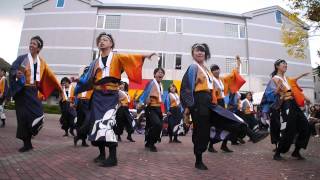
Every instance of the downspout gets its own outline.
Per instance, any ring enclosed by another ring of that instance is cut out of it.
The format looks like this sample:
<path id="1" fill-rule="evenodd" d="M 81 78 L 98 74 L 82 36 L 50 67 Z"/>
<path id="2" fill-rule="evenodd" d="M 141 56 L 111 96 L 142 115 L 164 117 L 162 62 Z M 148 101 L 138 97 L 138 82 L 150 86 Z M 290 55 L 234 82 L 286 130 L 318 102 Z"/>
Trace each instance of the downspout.
<path id="1" fill-rule="evenodd" d="M 248 36 L 249 38 L 248 30 L 248 26 L 247 19 L 249 18 L 245 17 L 245 24 L 246 40 L 246 51 L 247 63 L 248 73 L 247 73 L 249 81 L 249 91 L 251 91 L 251 80 L 250 65 L 250 61 L 249 56 L 250 58 L 249 47 L 249 41 Z"/>

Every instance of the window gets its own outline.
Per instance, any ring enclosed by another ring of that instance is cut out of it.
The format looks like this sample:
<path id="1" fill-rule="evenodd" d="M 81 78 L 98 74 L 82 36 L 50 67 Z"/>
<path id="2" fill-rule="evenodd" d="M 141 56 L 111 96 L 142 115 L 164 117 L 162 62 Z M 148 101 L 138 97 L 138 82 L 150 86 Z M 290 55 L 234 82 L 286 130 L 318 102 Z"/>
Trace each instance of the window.
<path id="1" fill-rule="evenodd" d="M 97 18 L 96 27 L 99 28 L 104 28 L 104 26 L 105 16 L 101 15 L 98 15 Z"/>
<path id="2" fill-rule="evenodd" d="M 64 0 L 56 0 L 56 7 L 59 8 L 63 8 L 64 6 Z"/>
<path id="3" fill-rule="evenodd" d="M 234 24 L 230 24 L 226 23 L 225 26 L 225 30 L 226 36 L 238 38 L 246 38 L 246 29 L 245 25 Z"/>
<path id="4" fill-rule="evenodd" d="M 234 37 L 238 38 L 239 37 L 238 32 L 238 24 L 225 24 L 225 32 L 227 36 Z"/>
<path id="5" fill-rule="evenodd" d="M 165 68 L 165 58 L 166 54 L 162 53 L 161 54 L 160 52 L 159 57 L 160 58 L 158 62 L 158 67 Z"/>
<path id="6" fill-rule="evenodd" d="M 231 73 L 234 68 L 236 67 L 236 62 L 234 58 L 226 58 L 226 73 Z"/>
<path id="7" fill-rule="evenodd" d="M 236 64 L 237 66 L 235 58 L 226 58 L 226 73 L 231 73 L 234 68 L 236 68 Z M 244 74 L 244 75 L 248 74 L 248 60 L 246 59 L 241 59 L 240 70 L 240 74 Z"/>
<path id="8" fill-rule="evenodd" d="M 178 33 L 182 33 L 182 19 L 175 19 L 175 31 Z"/>
<path id="9" fill-rule="evenodd" d="M 276 11 L 275 14 L 276 18 L 276 22 L 281 24 L 282 22 L 282 15 L 280 11 Z"/>
<path id="10" fill-rule="evenodd" d="M 246 29 L 244 25 L 239 25 L 239 37 L 242 38 L 246 38 Z"/>
<path id="11" fill-rule="evenodd" d="M 242 74 L 247 75 L 248 73 L 248 60 L 247 59 L 243 59 L 241 60 L 240 69 L 240 74 Z"/>
<path id="12" fill-rule="evenodd" d="M 160 32 L 167 32 L 167 18 L 163 18 L 165 17 L 161 18 L 160 19 Z"/>
<path id="13" fill-rule="evenodd" d="M 120 29 L 120 15 L 107 15 L 106 17 L 105 28 L 108 29 Z"/>
<path id="14" fill-rule="evenodd" d="M 176 54 L 175 59 L 175 69 L 180 70 L 181 70 L 182 66 L 181 67 L 182 55 L 180 54 Z"/>

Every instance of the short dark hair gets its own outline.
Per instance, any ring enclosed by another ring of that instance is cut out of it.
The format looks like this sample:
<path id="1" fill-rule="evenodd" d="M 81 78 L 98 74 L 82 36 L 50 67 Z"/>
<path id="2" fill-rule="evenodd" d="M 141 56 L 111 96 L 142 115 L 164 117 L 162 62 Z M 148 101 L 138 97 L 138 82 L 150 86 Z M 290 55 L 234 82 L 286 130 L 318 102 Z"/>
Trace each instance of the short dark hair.
<path id="1" fill-rule="evenodd" d="M 71 80 L 67 77 L 63 77 L 60 82 L 61 84 L 66 82 L 70 84 L 71 84 Z"/>
<path id="2" fill-rule="evenodd" d="M 178 91 L 177 87 L 175 86 L 176 85 L 172 83 L 171 85 L 170 83 L 170 87 L 169 85 L 168 90 L 169 94 L 170 92 L 171 87 L 174 87 L 175 89 L 175 93 L 179 92 Z"/>
<path id="3" fill-rule="evenodd" d="M 193 56 L 193 51 L 196 49 L 200 51 L 205 52 L 205 60 L 207 60 L 211 58 L 211 55 L 209 47 L 206 43 L 199 44 L 201 43 L 196 43 L 192 46 L 191 51 Z"/>
<path id="4" fill-rule="evenodd" d="M 128 83 L 127 83 L 123 81 L 122 81 L 119 83 L 124 85 L 124 90 L 127 91 L 128 91 L 129 87 L 128 88 Z"/>
<path id="5" fill-rule="evenodd" d="M 100 40 L 102 36 L 106 36 L 109 37 L 112 43 L 111 49 L 112 47 L 112 50 L 115 46 L 115 43 L 113 38 L 111 34 L 107 34 L 106 32 L 101 32 L 103 33 L 100 33 L 96 39 L 96 45 L 98 46 Z"/>
<path id="6" fill-rule="evenodd" d="M 163 68 L 159 67 L 157 68 L 155 68 L 153 74 L 155 75 L 158 71 L 162 71 L 163 74 L 165 74 L 165 70 Z"/>
<path id="7" fill-rule="evenodd" d="M 279 59 L 275 61 L 274 64 L 274 70 L 271 74 L 271 77 L 273 77 L 277 74 L 278 70 L 277 66 L 278 66 L 282 63 L 288 64 L 287 63 L 286 61 L 282 59 Z"/>
<path id="8" fill-rule="evenodd" d="M 40 36 L 35 36 L 31 38 L 31 40 L 35 40 L 37 42 L 39 50 L 40 48 L 40 51 L 43 47 L 43 43 L 44 45 L 43 41 Z"/>
<path id="9" fill-rule="evenodd" d="M 220 69 L 218 65 L 214 64 L 212 66 L 211 64 L 210 70 L 212 71 L 219 70 Z"/>
<path id="10" fill-rule="evenodd" d="M 6 69 L 2 68 L 0 68 L 0 71 L 4 71 L 2 72 L 6 73 Z"/>

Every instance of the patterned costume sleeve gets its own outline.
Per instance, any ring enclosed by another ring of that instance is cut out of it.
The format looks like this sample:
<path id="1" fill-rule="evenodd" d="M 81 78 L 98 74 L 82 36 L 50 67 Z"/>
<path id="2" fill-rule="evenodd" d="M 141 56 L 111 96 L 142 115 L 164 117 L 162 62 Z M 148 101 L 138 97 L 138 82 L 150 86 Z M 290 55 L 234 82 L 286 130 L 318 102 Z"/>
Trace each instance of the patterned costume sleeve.
<path id="1" fill-rule="evenodd" d="M 21 91 L 24 86 L 25 82 L 25 77 L 20 78 L 22 79 L 17 80 L 16 77 L 17 70 L 21 67 L 20 66 L 25 58 L 28 56 L 26 55 L 22 55 L 24 56 L 19 56 L 13 63 L 10 69 L 9 75 L 10 89 L 10 94 L 13 98 L 19 91 Z"/>
<path id="2" fill-rule="evenodd" d="M 90 65 L 89 69 L 86 73 L 82 74 L 75 88 L 74 93 L 76 97 L 79 93 L 80 93 L 93 89 L 93 84 L 95 72 L 94 71 L 97 60 L 94 60 Z"/>
<path id="3" fill-rule="evenodd" d="M 149 99 L 149 96 L 151 92 L 153 85 L 153 81 L 150 81 L 146 86 L 145 90 L 144 91 L 140 97 L 139 102 L 142 104 L 146 104 L 148 99 Z"/>
<path id="4" fill-rule="evenodd" d="M 266 113 L 268 113 L 272 104 L 276 103 L 279 98 L 279 96 L 280 95 L 276 94 L 276 85 L 274 81 L 275 80 L 270 80 L 268 83 L 262 98 L 261 103 L 260 103 L 262 107 L 262 111 Z"/>
<path id="5" fill-rule="evenodd" d="M 195 88 L 197 73 L 198 70 L 197 65 L 193 64 L 191 65 L 190 65 L 183 77 L 181 85 L 181 89 L 180 96 L 181 102 L 183 107 L 192 107 L 194 104 L 194 99 L 193 95 Z"/>
<path id="6" fill-rule="evenodd" d="M 170 94 L 168 93 L 165 99 L 164 103 L 165 107 L 165 111 L 168 112 L 169 112 L 171 104 L 170 99 Z"/>

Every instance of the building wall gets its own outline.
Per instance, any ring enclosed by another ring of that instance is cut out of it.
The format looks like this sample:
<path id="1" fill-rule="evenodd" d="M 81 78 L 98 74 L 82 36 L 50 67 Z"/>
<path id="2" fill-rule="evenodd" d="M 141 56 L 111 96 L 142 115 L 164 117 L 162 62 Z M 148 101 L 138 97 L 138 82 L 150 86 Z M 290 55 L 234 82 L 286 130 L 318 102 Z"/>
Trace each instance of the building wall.
<path id="1" fill-rule="evenodd" d="M 78 74 L 80 67 L 89 64 L 92 59 L 92 47 L 96 22 L 97 8 L 83 2 L 76 0 L 71 0 L 65 1 L 65 4 L 63 8 L 56 8 L 56 1 L 50 0 L 25 11 L 25 17 L 20 42 L 18 54 L 20 55 L 28 52 L 28 45 L 31 37 L 38 35 L 44 40 L 44 48 L 39 54 L 45 58 L 47 62 L 58 75 L 63 76 L 73 74 Z"/>
<path id="2" fill-rule="evenodd" d="M 286 50 L 280 42 L 281 32 L 281 24 L 276 23 L 275 12 L 271 12 L 250 18 L 239 17 L 185 12 L 165 11 L 145 9 L 122 9 L 103 7 L 92 7 L 88 4 L 78 0 L 67 0 L 63 8 L 56 8 L 56 1 L 47 1 L 26 11 L 25 19 L 21 36 L 19 55 L 28 52 L 29 39 L 35 35 L 40 35 L 44 40 L 44 48 L 40 53 L 59 76 L 73 76 L 78 74 L 80 67 L 88 65 L 93 58 L 94 53 L 97 49 L 95 43 L 95 37 L 102 32 L 111 33 L 115 39 L 116 51 L 128 53 L 149 53 L 154 52 L 166 54 L 165 68 L 166 72 L 165 79 L 180 80 L 187 68 L 192 63 L 191 46 L 195 43 L 208 43 L 213 57 L 207 61 L 207 65 L 218 64 L 222 72 L 225 72 L 230 64 L 226 64 L 226 59 L 239 55 L 244 61 L 248 61 L 247 72 L 242 72 L 247 81 L 242 90 L 258 92 L 264 90 L 266 84 L 270 78 L 269 74 L 273 71 L 273 62 L 280 57 L 288 61 L 288 76 L 296 76 L 300 73 L 311 71 L 311 64 L 308 49 L 306 50 L 307 58 L 303 60 L 298 60 L 288 56 Z M 113 29 L 97 28 L 97 16 L 120 15 L 120 29 Z M 246 37 L 229 37 L 226 32 L 226 24 L 238 24 L 238 26 L 246 26 Z M 313 81 L 311 76 L 298 81 L 309 97 L 313 97 Z M 148 79 L 152 78 L 154 68 L 158 66 L 158 62 L 146 61 L 143 70 L 143 78 Z M 167 18 L 167 32 L 159 32 L 160 18 Z M 175 69 L 175 60 L 176 54 L 182 55 L 182 70 Z M 175 32 L 175 19 L 182 19 L 183 33 Z M 283 22 L 290 23 L 283 15 Z M 241 68 L 245 69 L 246 62 Z"/>

